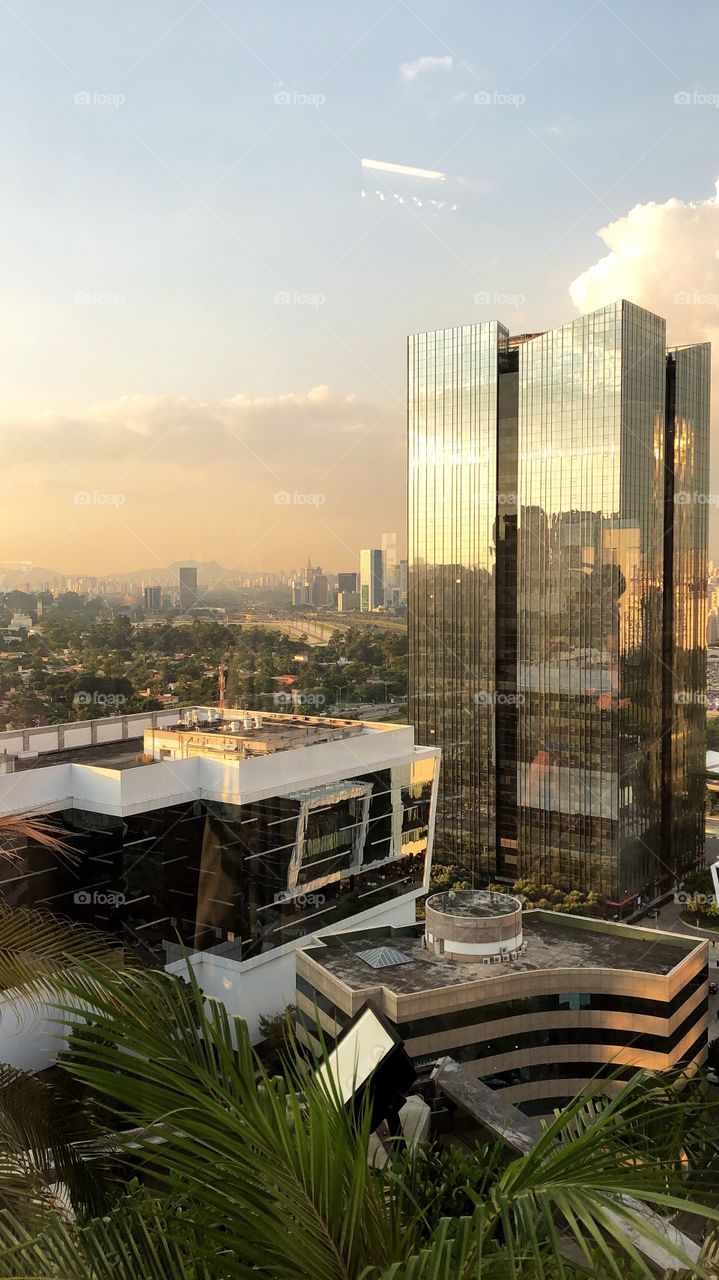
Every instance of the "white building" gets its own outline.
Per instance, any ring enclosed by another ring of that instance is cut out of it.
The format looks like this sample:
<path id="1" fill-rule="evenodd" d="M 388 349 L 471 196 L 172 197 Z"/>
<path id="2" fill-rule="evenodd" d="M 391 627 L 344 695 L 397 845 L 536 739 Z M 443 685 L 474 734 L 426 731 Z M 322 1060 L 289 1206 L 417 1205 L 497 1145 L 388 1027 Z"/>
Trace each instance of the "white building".
<path id="1" fill-rule="evenodd" d="M 8 905 L 39 905 L 104 929 L 142 950 L 149 961 L 182 972 L 188 955 L 202 988 L 246 1019 L 255 1035 L 260 1014 L 278 1012 L 295 997 L 294 951 L 311 935 L 373 925 L 399 926 L 414 921 L 415 899 L 428 889 L 439 752 L 414 745 L 413 728 L 347 720 L 200 707 L 115 717 L 0 733 L 0 814 L 27 812 L 52 814 L 79 858 L 62 858 L 30 843 L 17 850 L 12 861 L 0 863 L 1 891 Z"/>

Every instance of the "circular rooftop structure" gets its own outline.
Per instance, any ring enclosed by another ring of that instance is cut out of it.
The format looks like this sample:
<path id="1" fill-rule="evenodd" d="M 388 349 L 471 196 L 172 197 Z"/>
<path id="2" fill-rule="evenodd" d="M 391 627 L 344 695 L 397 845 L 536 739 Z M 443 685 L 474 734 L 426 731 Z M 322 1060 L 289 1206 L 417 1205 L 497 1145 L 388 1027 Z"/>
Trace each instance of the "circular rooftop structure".
<path id="1" fill-rule="evenodd" d="M 426 902 L 426 948 L 433 953 L 457 961 L 495 963 L 517 959 L 524 949 L 522 934 L 522 908 L 519 899 L 509 894 L 478 890 L 451 890 L 430 896 Z"/>

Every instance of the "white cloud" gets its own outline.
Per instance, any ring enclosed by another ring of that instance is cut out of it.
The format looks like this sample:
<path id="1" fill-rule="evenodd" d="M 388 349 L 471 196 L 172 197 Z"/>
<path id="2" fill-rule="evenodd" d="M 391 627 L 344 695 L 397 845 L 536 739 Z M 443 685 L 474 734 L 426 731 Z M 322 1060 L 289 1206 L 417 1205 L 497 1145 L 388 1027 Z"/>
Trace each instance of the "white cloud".
<path id="1" fill-rule="evenodd" d="M 714 387 L 719 382 L 719 203 L 716 194 L 698 202 L 689 202 L 673 197 L 662 203 L 652 202 L 636 205 L 627 213 L 598 231 L 609 252 L 577 277 L 568 287 L 573 303 L 583 314 L 625 298 L 667 319 L 667 345 L 712 341 Z M 719 553 L 719 514 L 715 506 L 710 506 L 710 553 L 714 559 Z M 719 493 L 719 459 L 712 459 L 711 493 Z M 714 426 L 719 425 L 713 413 Z"/>
<path id="2" fill-rule="evenodd" d="M 719 328 L 719 205 L 715 195 L 700 202 L 686 202 L 674 197 L 663 203 L 638 204 L 622 217 L 600 229 L 598 234 L 610 251 L 575 279 L 570 286 L 570 297 L 580 312 L 585 313 L 624 297 L 665 317 L 668 323 L 670 341 L 683 342 L 712 339 Z"/>
<path id="3" fill-rule="evenodd" d="M 425 55 L 411 62 L 405 62 L 401 64 L 399 70 L 401 78 L 407 82 L 413 81 L 425 72 L 439 70 L 451 70 L 453 66 L 453 59 L 450 55 L 440 56 Z"/>

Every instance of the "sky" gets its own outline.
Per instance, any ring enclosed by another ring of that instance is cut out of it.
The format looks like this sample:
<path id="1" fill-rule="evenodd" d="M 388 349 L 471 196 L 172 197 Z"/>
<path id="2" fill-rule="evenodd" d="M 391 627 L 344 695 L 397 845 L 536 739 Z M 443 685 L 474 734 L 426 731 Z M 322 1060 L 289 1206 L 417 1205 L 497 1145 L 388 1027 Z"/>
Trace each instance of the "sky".
<path id="1" fill-rule="evenodd" d="M 2 0 L 0 7 L 0 225 L 2 378 L 0 382 L 0 565 L 30 562 L 68 573 L 108 574 L 187 559 L 216 560 L 230 569 L 289 569 L 309 558 L 329 569 L 354 569 L 359 546 L 377 546 L 383 531 L 404 530 L 406 333 L 499 318 L 513 332 L 543 330 L 622 296 L 667 316 L 670 344 L 715 338 L 719 361 L 719 84 L 716 5 L 696 0 L 689 21 L 669 0 L 517 1 L 508 9 L 480 0 L 294 4 L 265 0 L 126 0 L 115 6 L 78 0 Z M 363 158 L 443 174 L 444 179 L 363 167 Z M 719 559 L 719 523 L 710 550 Z"/>

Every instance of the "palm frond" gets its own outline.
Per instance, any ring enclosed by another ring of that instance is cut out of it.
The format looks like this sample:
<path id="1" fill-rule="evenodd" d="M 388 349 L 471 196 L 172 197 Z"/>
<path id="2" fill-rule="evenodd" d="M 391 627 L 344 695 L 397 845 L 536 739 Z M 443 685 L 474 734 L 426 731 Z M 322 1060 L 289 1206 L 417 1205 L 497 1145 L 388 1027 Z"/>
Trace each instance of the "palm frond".
<path id="1" fill-rule="evenodd" d="M 17 838 L 24 840 L 32 840 L 50 851 L 67 854 L 74 852 L 68 841 L 57 834 L 58 828 L 53 822 L 32 813 L 22 812 L 0 816 L 0 856 L 12 856 L 13 851 L 12 846 L 8 846 L 8 841 Z"/>
<path id="2" fill-rule="evenodd" d="M 120 1202 L 111 1213 L 82 1226 L 48 1216 L 43 1231 L 34 1234 L 9 1213 L 0 1213 L 0 1276 L 5 1280 L 173 1280 L 219 1280 L 224 1274 L 221 1253 L 205 1264 L 199 1256 L 198 1241 L 191 1230 L 178 1221 L 169 1230 L 169 1219 L 174 1216 L 164 1203 L 144 1199 L 138 1204 Z"/>
<path id="3" fill-rule="evenodd" d="M 87 1112 L 75 1105 L 75 1100 L 63 1095 L 50 1083 L 34 1074 L 3 1065 L 0 1069 L 0 1206 L 10 1208 L 26 1221 L 35 1203 L 58 1204 L 58 1194 L 75 1209 L 88 1213 L 100 1213 L 107 1207 L 111 1165 L 110 1148 Z"/>
<path id="4" fill-rule="evenodd" d="M 496 1167 L 481 1189 L 474 1215 L 440 1221 L 430 1242 L 423 1233 L 427 1216 L 416 1185 L 411 1195 L 392 1169 L 383 1174 L 367 1168 L 368 1114 L 353 1117 L 308 1072 L 299 1059 L 282 1077 L 268 1078 L 253 1055 L 245 1026 L 214 1001 L 205 1002 L 194 980 L 186 987 L 164 973 L 125 973 L 109 985 L 88 967 L 75 993 L 93 1007 L 92 1018 L 75 1030 L 69 1068 L 82 1081 L 123 1108 L 143 1132 L 161 1134 L 161 1142 L 145 1142 L 142 1157 L 153 1178 L 168 1189 L 180 1181 L 187 1194 L 185 1222 L 205 1231 L 206 1248 L 226 1248 L 224 1276 L 254 1274 L 277 1280 L 354 1280 L 359 1276 L 406 1275 L 414 1280 L 455 1279 L 546 1280 L 576 1275 L 584 1264 L 602 1276 L 626 1277 L 629 1264 L 641 1278 L 652 1274 L 637 1238 L 662 1248 L 679 1269 L 691 1261 L 663 1232 L 654 1211 L 695 1213 L 719 1222 L 719 1213 L 687 1200 L 658 1146 L 645 1139 L 639 1161 L 626 1136 L 652 1102 L 641 1076 L 603 1107 L 580 1099 L 549 1126 L 532 1153 Z"/>
<path id="5" fill-rule="evenodd" d="M 87 927 L 78 925 L 40 909 L 12 908 L 0 903 L 0 989 L 3 999 L 17 1002 L 28 1002 L 34 1007 L 56 997 L 61 998 L 66 989 L 66 979 L 76 967 L 90 963 L 103 965 L 106 976 L 123 962 L 121 948 L 107 936 Z"/>

